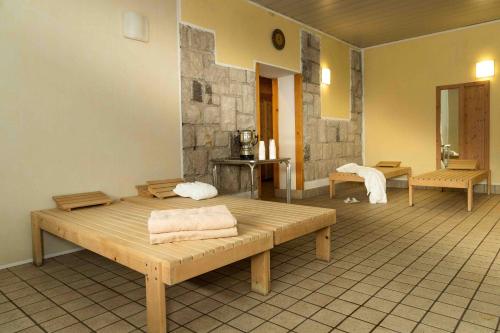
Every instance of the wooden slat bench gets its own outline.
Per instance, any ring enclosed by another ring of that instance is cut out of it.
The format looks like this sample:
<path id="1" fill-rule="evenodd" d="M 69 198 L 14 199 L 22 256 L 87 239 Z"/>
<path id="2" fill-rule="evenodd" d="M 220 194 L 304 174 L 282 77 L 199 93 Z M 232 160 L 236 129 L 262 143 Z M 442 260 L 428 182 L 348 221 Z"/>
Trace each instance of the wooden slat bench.
<path id="1" fill-rule="evenodd" d="M 316 255 L 318 259 L 329 261 L 331 248 L 331 227 L 336 221 L 336 212 L 332 209 L 304 206 L 241 198 L 233 196 L 220 196 L 211 199 L 198 201 L 187 198 L 175 197 L 163 200 L 139 196 L 122 198 L 123 200 L 161 210 L 166 209 L 189 208 L 225 204 L 238 221 L 238 224 L 245 224 L 264 230 L 272 231 L 274 235 L 274 244 L 277 245 L 311 233 L 316 233 Z"/>
<path id="2" fill-rule="evenodd" d="M 411 167 L 405 167 L 400 166 L 400 162 L 387 161 L 385 162 L 380 162 L 374 167 L 383 173 L 386 179 L 394 178 L 402 176 L 405 176 L 409 179 L 411 176 Z M 330 191 L 330 200 L 335 196 L 335 183 L 342 182 L 364 182 L 364 178 L 361 177 L 354 173 L 338 172 L 333 172 L 329 175 Z"/>
<path id="3" fill-rule="evenodd" d="M 273 232 L 247 224 L 238 224 L 238 236 L 226 238 L 188 241 L 157 245 L 150 245 L 147 221 L 152 208 L 130 202 L 120 202 L 104 206 L 76 209 L 69 212 L 58 209 L 52 209 L 32 212 L 32 232 L 34 265 L 43 265 L 43 255 L 42 230 L 50 233 L 117 262 L 145 275 L 146 284 L 147 323 L 149 332 L 166 332 L 165 285 L 172 285 L 218 268 L 249 257 L 251 258 L 251 276 L 252 290 L 266 295 L 270 288 L 270 250 L 273 246 Z"/>
<path id="4" fill-rule="evenodd" d="M 467 189 L 467 209 L 470 213 L 472 209 L 473 203 L 473 191 L 474 185 L 486 179 L 487 181 L 487 193 L 490 194 L 491 190 L 491 170 L 477 170 L 477 161 L 473 160 L 450 160 L 449 164 L 447 168 L 434 171 L 419 175 L 414 177 L 410 177 L 409 182 L 409 205 L 413 207 L 413 192 L 415 186 L 447 188 L 458 188 Z"/>

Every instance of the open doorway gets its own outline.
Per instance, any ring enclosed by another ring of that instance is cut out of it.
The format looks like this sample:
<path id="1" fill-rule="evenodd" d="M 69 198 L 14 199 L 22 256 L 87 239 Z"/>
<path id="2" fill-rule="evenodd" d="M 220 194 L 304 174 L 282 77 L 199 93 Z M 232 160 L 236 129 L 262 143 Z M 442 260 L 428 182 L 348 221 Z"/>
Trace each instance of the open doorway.
<path id="1" fill-rule="evenodd" d="M 256 99 L 257 131 L 259 135 L 259 139 L 265 141 L 266 154 L 269 159 L 269 143 L 272 138 L 276 142 L 276 158 L 289 158 L 291 167 L 291 190 L 303 190 L 303 179 L 302 102 L 302 75 L 291 71 L 269 65 L 256 63 Z M 282 200 L 286 191 L 286 169 L 284 165 L 274 164 L 270 165 L 262 165 L 257 173 L 258 177 L 257 183 L 260 199 L 275 200 L 278 196 Z"/>
<path id="2" fill-rule="evenodd" d="M 277 152 L 277 158 L 279 155 L 278 102 L 278 82 L 277 78 L 270 78 L 259 76 L 259 82 L 260 128 L 260 140 L 265 141 L 265 147 L 269 148 L 270 140 L 275 140 Z M 279 189 L 279 166 L 268 164 L 266 165 L 262 165 L 260 171 L 260 183 L 261 193 L 260 197 L 264 199 L 270 199 L 274 197 L 276 189 Z M 269 151 L 267 151 L 267 155 L 269 158 Z"/>

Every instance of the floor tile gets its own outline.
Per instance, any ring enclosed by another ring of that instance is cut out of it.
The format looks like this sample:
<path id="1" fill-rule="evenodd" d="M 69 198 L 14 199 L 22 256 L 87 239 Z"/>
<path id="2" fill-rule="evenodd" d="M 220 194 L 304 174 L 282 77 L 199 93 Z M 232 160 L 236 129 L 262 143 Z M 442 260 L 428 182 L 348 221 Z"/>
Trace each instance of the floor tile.
<path id="1" fill-rule="evenodd" d="M 204 332 L 208 332 L 212 330 L 221 325 L 222 325 L 222 322 L 208 316 L 204 315 L 186 324 L 185 326 L 195 332 L 203 333 Z"/>
<path id="2" fill-rule="evenodd" d="M 284 327 L 288 329 L 292 329 L 298 325 L 303 321 L 305 320 L 305 318 L 301 316 L 291 312 L 287 311 L 283 311 L 272 318 L 270 320 L 271 322 L 279 325 Z"/>
<path id="3" fill-rule="evenodd" d="M 322 309 L 319 311 L 310 318 L 316 321 L 329 326 L 331 327 L 335 327 L 336 326 L 346 318 L 346 316 L 340 313 L 326 309 Z"/>
<path id="4" fill-rule="evenodd" d="M 350 317 L 346 319 L 337 327 L 340 329 L 346 332 L 353 333 L 366 333 L 371 331 L 375 326 L 366 322 Z"/>
<path id="5" fill-rule="evenodd" d="M 251 314 L 265 320 L 268 320 L 273 317 L 277 314 L 283 310 L 279 308 L 269 304 L 263 303 L 247 311 Z M 298 310 L 300 311 L 307 310 L 307 308 L 305 307 L 299 307 Z M 301 313 L 297 313 L 297 314 L 302 315 Z"/>
<path id="6" fill-rule="evenodd" d="M 232 326 L 245 332 L 249 332 L 265 321 L 255 316 L 245 313 L 242 314 L 229 322 L 227 323 Z"/>
<path id="7" fill-rule="evenodd" d="M 416 322 L 400 317 L 393 315 L 389 315 L 382 321 L 380 325 L 398 332 L 407 333 L 412 332 L 412 331 L 417 324 Z"/>
<path id="8" fill-rule="evenodd" d="M 428 312 L 424 318 L 423 317 L 422 323 L 438 328 L 445 330 L 452 331 L 453 331 L 458 321 L 458 320 L 453 318 L 429 312 L 429 314 Z"/>
<path id="9" fill-rule="evenodd" d="M 362 306 L 351 315 L 352 317 L 377 325 L 383 320 L 386 315 L 386 313 L 366 307 Z"/>
<path id="10" fill-rule="evenodd" d="M 294 329 L 295 332 L 300 333 L 308 333 L 312 332 L 317 333 L 323 333 L 330 332 L 331 328 L 331 327 L 322 324 L 312 320 L 308 319 L 307 319 Z"/>

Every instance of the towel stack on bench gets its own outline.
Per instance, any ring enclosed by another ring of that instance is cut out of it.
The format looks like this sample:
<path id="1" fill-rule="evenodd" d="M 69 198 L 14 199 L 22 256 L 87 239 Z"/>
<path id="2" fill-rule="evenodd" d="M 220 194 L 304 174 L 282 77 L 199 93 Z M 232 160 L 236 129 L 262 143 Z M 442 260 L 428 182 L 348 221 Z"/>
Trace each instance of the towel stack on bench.
<path id="1" fill-rule="evenodd" d="M 194 240 L 214 238 L 231 237 L 239 235 L 236 227 L 237 221 L 225 205 L 219 205 L 215 206 L 189 209 L 157 210 L 152 211 L 148 223 L 148 228 L 150 235 L 150 240 L 151 244 L 156 244 L 187 240 Z"/>

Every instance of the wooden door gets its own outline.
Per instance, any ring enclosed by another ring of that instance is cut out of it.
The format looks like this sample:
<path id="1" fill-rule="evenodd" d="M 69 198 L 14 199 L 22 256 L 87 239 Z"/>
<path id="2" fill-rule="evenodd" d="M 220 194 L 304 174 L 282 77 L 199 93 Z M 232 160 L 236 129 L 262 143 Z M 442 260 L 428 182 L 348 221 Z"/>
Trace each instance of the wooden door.
<path id="1" fill-rule="evenodd" d="M 264 95 L 261 95 L 260 107 L 261 109 L 261 135 L 259 139 L 265 142 L 266 152 L 266 158 L 269 154 L 268 147 L 269 149 L 269 140 L 273 138 L 273 130 L 272 107 L 272 99 L 270 95 L 269 98 L 264 97 Z M 273 178 L 274 172 L 273 165 L 261 165 L 261 175 L 262 181 L 266 181 Z"/>
<path id="2" fill-rule="evenodd" d="M 489 169 L 489 81 L 484 82 L 480 82 L 465 84 L 461 90 L 463 91 L 463 106 L 461 113 L 459 136 L 461 143 L 461 159 L 474 159 L 479 161 L 479 167 L 482 169 Z"/>
<path id="3" fill-rule="evenodd" d="M 256 83 L 257 117 L 257 131 L 259 135 L 259 140 L 265 141 L 266 151 L 266 158 L 269 158 L 269 140 L 274 139 L 276 146 L 276 157 L 279 158 L 279 117 L 278 113 L 279 109 L 278 100 L 278 81 L 276 78 L 272 79 L 260 76 L 260 68 L 258 63 L 256 69 Z M 274 189 L 280 189 L 279 177 L 280 171 L 279 165 L 269 165 L 260 165 L 260 172 L 256 172 L 259 176 L 258 182 L 259 186 L 259 198 L 262 194 L 262 181 L 272 180 Z"/>

